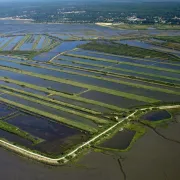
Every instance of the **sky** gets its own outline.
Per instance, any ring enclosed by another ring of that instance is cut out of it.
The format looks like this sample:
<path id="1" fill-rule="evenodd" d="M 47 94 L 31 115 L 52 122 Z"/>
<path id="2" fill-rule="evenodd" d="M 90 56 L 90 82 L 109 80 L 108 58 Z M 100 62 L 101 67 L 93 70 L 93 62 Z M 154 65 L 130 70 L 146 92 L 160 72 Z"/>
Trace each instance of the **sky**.
<path id="1" fill-rule="evenodd" d="M 175 1 L 180 2 L 180 0 L 101 0 L 102 1 L 113 1 L 122 2 L 120 1 L 127 2 L 125 1 L 129 2 L 127 1 L 138 2 L 148 2 L 150 1 L 157 2 L 170 1 L 168 2 Z M 54 1 L 56 0 L 0 0 L 0 2 L 36 2 L 40 1 L 42 2 L 46 2 L 50 1 L 48 2 Z M 94 0 L 57 0 L 60 1 L 88 1 L 86 2 L 91 1 L 96 1 Z M 100 0 L 96 0 L 99 1 L 100 1 Z"/>

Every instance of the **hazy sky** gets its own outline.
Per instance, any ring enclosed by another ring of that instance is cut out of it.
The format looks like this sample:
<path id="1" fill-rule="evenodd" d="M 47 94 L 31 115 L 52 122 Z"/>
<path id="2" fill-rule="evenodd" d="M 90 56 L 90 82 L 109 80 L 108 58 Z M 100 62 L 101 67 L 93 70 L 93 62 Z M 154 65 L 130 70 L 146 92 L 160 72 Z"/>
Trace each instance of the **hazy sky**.
<path id="1" fill-rule="evenodd" d="M 60 1 L 58 2 L 62 1 L 66 2 L 64 1 L 81 1 L 83 2 L 88 1 L 86 2 L 91 1 L 107 1 L 112 2 L 110 1 L 115 1 L 122 2 L 120 1 L 125 2 L 130 2 L 128 1 L 135 2 L 151 2 L 149 1 L 157 2 L 161 2 L 165 1 L 174 2 L 172 1 L 180 2 L 180 0 L 0 0 L 0 2 L 39 2 L 37 1 L 41 2 L 39 1 L 43 2 Z"/>

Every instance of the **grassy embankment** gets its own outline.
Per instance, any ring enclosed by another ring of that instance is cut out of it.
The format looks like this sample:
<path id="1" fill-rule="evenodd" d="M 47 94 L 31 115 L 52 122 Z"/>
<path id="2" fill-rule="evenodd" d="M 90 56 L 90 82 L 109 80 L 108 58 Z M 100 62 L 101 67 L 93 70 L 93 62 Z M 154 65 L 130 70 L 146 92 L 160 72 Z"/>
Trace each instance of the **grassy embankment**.
<path id="1" fill-rule="evenodd" d="M 38 36 L 38 38 L 33 45 L 33 46 L 32 50 L 28 51 L 23 51 L 19 50 L 22 45 L 29 40 L 30 40 L 30 39 L 32 35 L 28 34 L 18 43 L 17 44 L 14 48 L 13 50 L 9 51 L 0 51 L 0 54 L 7 55 L 19 55 L 25 58 L 32 59 L 39 54 L 44 53 L 42 52 L 47 52 L 55 47 L 60 44 L 60 41 L 52 40 L 52 43 L 47 46 L 47 45 L 42 49 L 39 51 L 36 50 L 36 48 L 40 39 L 41 35 Z M 48 37 L 47 37 L 48 39 L 50 38 Z"/>
<path id="2" fill-rule="evenodd" d="M 65 65 L 57 63 L 48 63 L 50 64 L 57 67 L 58 66 L 60 66 L 59 70 L 62 70 L 62 67 L 68 67 L 68 68 L 80 70 L 89 72 L 93 72 L 96 74 L 93 74 L 97 77 L 102 75 L 107 77 L 108 79 L 108 76 L 115 77 L 125 78 L 138 80 L 139 81 L 143 81 L 147 82 L 151 84 L 162 84 L 165 86 L 178 86 L 178 84 L 171 83 L 166 81 L 151 79 L 151 77 L 164 78 L 164 79 L 177 80 L 177 81 L 180 79 L 175 78 L 158 75 L 143 72 L 139 72 L 127 69 L 111 67 L 112 66 L 104 66 L 97 64 L 88 63 L 84 62 L 68 60 L 64 60 L 67 61 L 69 61 L 74 63 L 76 65 Z M 13 62 L 24 65 L 31 66 L 35 66 L 33 65 L 12 60 L 3 59 L 1 58 L 0 60 L 4 60 L 9 62 Z M 88 65 L 89 65 L 102 68 L 101 70 L 93 69 L 94 68 L 89 68 L 78 66 L 79 64 Z M 135 76 L 130 75 L 122 73 L 123 72 L 130 72 L 138 74 Z M 111 71 L 107 71 L 108 69 L 111 70 L 117 70 L 121 72 L 119 73 L 118 73 Z M 148 78 L 144 78 L 140 76 L 137 75 L 141 74 L 139 75 L 146 75 L 150 77 Z M 46 68 L 47 67 L 37 65 L 37 67 L 44 68 Z M 67 71 L 65 72 L 69 72 L 71 71 Z M 177 66 L 179 66 L 178 63 Z M 166 69 L 165 69 L 166 71 L 168 70 Z M 99 61 L 101 60 L 96 60 Z M 171 63 L 166 63 L 169 64 Z M 95 59 L 94 61 L 96 61 Z M 148 66 L 147 67 L 148 69 Z M 57 71 L 57 68 L 56 69 Z"/>
<path id="3" fill-rule="evenodd" d="M 104 42 L 92 41 L 92 42 L 78 46 L 81 48 L 87 50 L 98 51 L 102 52 L 107 53 L 118 55 L 130 56 L 135 57 L 144 58 L 148 57 L 149 58 L 159 58 L 164 60 L 169 59 L 167 60 L 179 61 L 179 59 L 175 56 L 164 52 L 160 52 L 155 50 L 151 50 L 138 47 L 130 46 L 122 44 L 112 42 L 108 41 L 106 42 L 105 40 Z"/>
<path id="4" fill-rule="evenodd" d="M 108 150 L 121 152 L 125 152 L 130 150 L 135 142 L 140 138 L 146 133 L 146 128 L 139 124 L 137 124 L 129 122 L 129 123 L 119 126 L 119 128 L 117 128 L 113 131 L 108 133 L 107 136 L 106 136 L 102 139 L 101 139 L 97 142 L 96 142 L 94 146 L 95 150 L 99 151 L 99 150 L 101 151 Z M 134 131 L 136 132 L 129 145 L 126 149 L 116 149 L 103 147 L 99 145 L 99 144 L 108 140 L 109 139 L 113 138 L 113 136 L 114 136 L 118 133 L 121 128 L 128 130 Z"/>
<path id="5" fill-rule="evenodd" d="M 151 127 L 154 128 L 161 126 L 164 126 L 162 127 L 167 126 L 168 126 L 168 123 L 173 119 L 173 115 L 168 111 L 166 111 L 170 114 L 170 118 L 168 118 L 156 121 L 151 121 L 147 120 L 143 119 L 145 120 L 141 119 L 141 116 L 138 121 L 142 122 L 143 124 Z"/>
<path id="6" fill-rule="evenodd" d="M 150 41 L 152 44 L 167 48 L 169 48 L 173 50 L 178 50 L 179 52 L 180 48 L 180 36 L 155 36 L 154 38 L 158 40 L 161 40 L 165 42 L 160 42 Z"/>
<path id="7" fill-rule="evenodd" d="M 89 77 L 101 80 L 104 80 L 108 82 L 113 82 L 115 83 L 128 85 L 134 87 L 146 89 L 157 91 L 180 95 L 180 93 L 170 90 L 166 89 L 159 88 L 145 85 L 132 83 L 130 82 L 119 80 L 112 79 L 107 77 L 99 77 L 97 74 L 92 75 L 76 72 L 74 72 L 66 70 L 59 69 L 46 66 L 32 65 L 27 63 L 23 63 L 23 64 L 19 62 L 15 62 L 18 64 L 20 64 L 28 66 L 34 66 L 40 68 L 56 71 L 61 72 L 77 75 L 80 75 L 85 77 Z M 168 76 L 167 79 L 178 80 L 180 79 L 172 78 L 168 78 Z M 103 72 L 104 71 L 100 71 L 100 73 L 98 70 L 94 72 L 98 73 L 96 72 L 99 72 L 101 75 Z M 157 77 L 161 77 L 166 78 L 167 77 L 162 76 L 154 76 Z M 121 68 L 115 68 L 113 69 L 120 70 L 121 70 Z M 117 74 L 118 76 L 118 73 L 114 73 Z M 147 73 L 142 73 L 145 74 Z"/>
<path id="8" fill-rule="evenodd" d="M 97 132 L 97 130 L 86 125 L 82 123 L 77 122 L 64 118 L 58 116 L 44 111 L 39 110 L 39 109 L 24 105 L 21 104 L 17 102 L 11 101 L 7 99 L 0 97 L 0 101 L 4 102 L 17 107 L 22 109 L 28 111 L 38 114 L 44 117 L 47 117 L 54 120 L 68 125 L 72 127 L 76 127 L 76 128 L 84 130 L 88 132 L 93 133 Z M 4 92 L 6 92 L 5 90 Z"/>
<path id="9" fill-rule="evenodd" d="M 160 30 L 180 30 L 180 26 L 178 25 L 173 25 L 157 24 L 148 25 L 140 24 L 129 24 L 123 23 L 125 24 L 121 23 L 123 24 L 113 24 L 100 23 L 102 24 L 98 24 L 98 25 L 107 27 L 121 29 L 136 30 L 146 30 L 150 28 L 152 28 Z"/>
<path id="10" fill-rule="evenodd" d="M 36 50 L 36 48 L 42 36 L 43 35 L 38 35 L 38 36 L 35 42 L 34 42 L 32 50 Z"/>
<path id="11" fill-rule="evenodd" d="M 3 130 L 11 133 L 21 137 L 30 141 L 34 144 L 38 144 L 38 143 L 42 142 L 42 139 L 36 138 L 30 134 L 22 130 L 17 127 L 5 122 L 1 120 L 0 121 L 0 129 L 1 129 Z"/>
<path id="12" fill-rule="evenodd" d="M 109 82 L 113 82 L 115 83 L 128 85 L 134 87 L 140 88 L 157 91 L 169 93 L 173 94 L 177 94 L 180 95 L 180 93 L 178 92 L 176 92 L 171 90 L 159 88 L 145 85 L 139 84 L 137 84 L 121 80 L 109 79 L 111 78 L 105 77 L 99 77 L 99 76 L 95 74 L 96 75 L 91 75 L 77 72 L 73 72 L 71 71 L 58 69 L 56 68 L 40 66 L 36 65 L 38 66 L 34 66 L 37 67 L 50 70 L 61 72 L 77 75 L 81 75 L 81 76 L 93 78 L 106 81 Z M 169 78 L 172 79 L 178 80 L 180 79 L 173 78 Z M 118 70 L 120 69 L 116 68 L 114 69 L 118 69 Z M 102 73 L 102 72 L 103 71 L 99 72 Z M 161 77 L 160 75 L 159 77 Z M 25 64 L 26 66 L 26 63 Z"/>
<path id="13" fill-rule="evenodd" d="M 15 38 L 16 37 L 13 37 L 7 41 L 0 49 L 0 51 L 4 51 L 2 50 L 9 45 Z"/>
<path id="14" fill-rule="evenodd" d="M 109 94 L 118 96 L 123 97 L 130 99 L 138 100 L 144 102 L 150 103 L 154 103 L 159 102 L 159 101 L 155 99 L 142 96 L 132 94 L 120 91 L 112 90 L 106 88 L 90 85 L 77 82 L 72 81 L 67 79 L 63 79 L 47 75 L 37 74 L 39 73 L 34 73 L 27 71 L 20 70 L 12 68 L 6 67 L 2 67 L 1 65 L 0 69 L 4 70 L 8 70 L 17 73 L 24 74 L 32 76 L 37 77 L 48 80 L 53 81 L 59 82 L 61 83 L 70 84 L 76 86 L 83 87 L 81 88 L 86 88 L 88 89 L 97 91 L 107 93 Z"/>
<path id="15" fill-rule="evenodd" d="M 92 60 L 97 61 L 109 62 L 117 64 L 125 64 L 134 66 L 141 67 L 145 68 L 158 70 L 163 71 L 171 72 L 176 73 L 180 73 L 180 71 L 171 69 L 157 67 L 153 66 L 149 66 L 145 65 L 132 63 L 128 62 L 121 62 L 117 60 L 118 61 L 114 60 L 102 58 L 100 58 L 89 56 L 80 55 L 72 54 L 62 54 L 65 56 L 75 57 L 80 58 Z"/>
<path id="16" fill-rule="evenodd" d="M 137 80 L 141 81 L 145 81 L 151 83 L 151 85 L 154 81 L 154 83 L 170 85 L 171 86 L 175 86 L 175 84 L 164 81 L 157 80 L 153 79 L 150 78 L 153 77 L 162 78 L 166 79 L 175 80 L 179 80 L 179 79 L 171 77 L 164 76 L 153 74 L 148 73 L 144 72 L 137 71 L 121 68 L 117 68 L 109 66 L 104 66 L 96 64 L 88 63 L 79 61 L 75 60 L 77 61 L 67 60 L 63 60 L 66 61 L 71 62 L 75 64 L 76 65 L 64 65 L 58 62 L 54 63 L 51 62 L 51 64 L 55 66 L 59 65 L 61 67 L 68 67 L 68 68 L 80 70 L 90 72 L 95 72 L 97 75 L 98 77 L 98 73 L 100 75 L 117 77 L 123 77 Z M 88 68 L 79 66 L 77 65 L 82 65 L 80 64 L 84 65 L 88 65 L 96 67 L 98 67 L 103 68 L 100 70 L 95 69 L 91 68 Z M 136 76 L 125 74 L 121 72 L 128 72 L 137 74 Z M 144 75 L 149 76 L 149 78 L 145 78 L 137 75 Z M 113 70 L 117 70 L 120 72 L 113 72 Z M 148 66 L 147 67 L 148 69 Z M 107 71 L 108 70 L 110 71 Z M 177 85 L 178 87 L 178 84 Z"/>
<path id="17" fill-rule="evenodd" d="M 15 46 L 13 50 L 15 51 L 20 49 L 20 47 L 32 36 L 28 34 L 29 35 L 24 36 L 24 38 L 22 38 L 22 40 Z"/>
<path id="18" fill-rule="evenodd" d="M 43 96 L 37 95 L 19 90 L 5 86 L 0 86 L 2 88 L 6 91 L 3 91 L 8 94 L 12 92 L 13 94 L 14 95 L 21 98 L 37 103 L 43 105 L 66 112 L 70 113 L 71 114 L 77 115 L 84 118 L 89 119 L 95 122 L 96 123 L 100 124 L 104 124 L 108 123 L 108 121 L 102 118 L 98 118 L 94 116 L 87 114 L 82 113 L 82 111 L 76 111 L 72 109 L 68 109 L 62 106 L 62 104 L 65 104 L 58 101 L 54 100 L 53 100 Z M 73 107 L 77 110 L 76 106 Z"/>
<path id="19" fill-rule="evenodd" d="M 154 38 L 158 39 L 159 40 L 168 41 L 169 42 L 180 43 L 180 36 L 155 36 Z"/>
<path id="20" fill-rule="evenodd" d="M 147 111 L 138 110 L 134 115 L 135 116 L 130 117 L 124 122 L 118 126 L 114 131 L 114 129 L 107 134 L 102 138 L 97 141 L 93 145 L 95 149 L 95 150 L 99 151 L 110 150 L 116 151 L 125 152 L 131 149 L 133 144 L 141 137 L 146 133 L 146 128 L 142 126 L 144 125 L 134 123 L 134 120 L 145 112 Z M 101 147 L 102 146 L 98 145 L 105 141 L 112 138 L 118 133 L 121 128 L 121 130 L 125 129 L 129 130 L 134 131 L 136 132 L 132 140 L 131 141 L 130 145 L 125 149 L 116 149 Z M 129 113 L 132 113 L 134 111 L 129 111 Z M 148 108 L 149 110 L 152 108 Z"/>
<path id="21" fill-rule="evenodd" d="M 43 87 L 34 85 L 35 84 L 31 84 L 19 81 L 10 79 L 5 77 L 4 79 L 4 77 L 0 77 L 0 80 L 4 80 L 3 81 L 12 83 L 16 84 L 20 86 L 29 88 L 40 91 L 50 94 L 56 95 L 62 97 L 77 101 L 84 103 L 92 104 L 93 105 L 97 105 L 101 107 L 104 107 L 113 111 L 118 112 L 126 111 L 126 109 L 121 108 L 111 105 L 107 104 L 92 100 L 86 99 L 84 98 L 71 95 L 56 91 L 55 90 Z"/>
<path id="22" fill-rule="evenodd" d="M 50 36 L 45 36 L 45 39 L 42 47 L 44 50 L 44 48 L 49 46 L 50 45 L 52 40 L 48 37 Z"/>
<path id="23" fill-rule="evenodd" d="M 97 70 L 83 67 L 68 65 L 63 65 L 56 62 L 57 63 L 51 63 L 55 65 L 57 64 L 64 67 L 70 67 L 74 69 L 86 69 L 87 71 L 99 72 L 99 73 L 107 76 L 109 75 L 117 77 L 124 77 L 138 80 L 147 81 L 149 82 L 149 79 L 151 79 L 151 82 L 156 82 L 161 84 L 172 85 L 174 86 L 175 84 L 164 81 L 156 80 L 150 78 L 152 77 L 163 78 L 173 80 L 180 80 L 177 78 L 169 77 L 153 74 L 142 72 L 121 68 L 118 67 L 118 68 L 115 67 L 98 65 L 90 63 L 75 61 L 67 60 L 65 61 L 70 61 L 77 65 L 80 64 L 89 65 L 102 68 L 101 70 Z M 116 62 L 115 60 L 115 64 L 125 64 L 139 67 L 143 67 L 151 69 L 176 73 L 179 73 L 179 71 L 165 68 L 161 68 L 152 66 L 148 66 L 137 64 L 125 62 Z M 102 61 L 102 63 L 108 59 L 99 58 L 95 58 L 90 56 L 85 56 L 70 54 L 64 54 L 64 55 L 73 57 L 77 57 L 86 59 L 90 59 L 96 61 Z M 133 76 L 124 74 L 121 72 L 130 72 L 135 73 L 138 75 L 137 76 Z M 140 77 L 138 76 L 139 74 L 142 75 L 146 75 L 151 77 L 149 78 L 145 77 L 147 78 Z M 121 73 L 113 72 L 113 71 L 114 70 L 119 70 L 120 72 Z M 108 70 L 112 70 L 112 71 L 107 71 Z"/>

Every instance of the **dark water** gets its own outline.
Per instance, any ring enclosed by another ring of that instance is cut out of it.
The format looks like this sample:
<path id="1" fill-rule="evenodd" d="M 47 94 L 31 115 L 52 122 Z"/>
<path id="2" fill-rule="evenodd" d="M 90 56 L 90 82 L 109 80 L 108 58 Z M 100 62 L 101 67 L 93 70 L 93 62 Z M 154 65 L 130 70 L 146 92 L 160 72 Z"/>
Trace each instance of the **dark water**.
<path id="1" fill-rule="evenodd" d="M 134 65 L 138 64 L 142 65 L 146 65 L 151 66 L 165 68 L 170 69 L 179 70 L 180 66 L 180 64 L 179 62 L 167 61 L 169 62 L 163 60 L 157 59 L 134 59 L 130 57 L 121 57 L 109 54 L 105 54 L 101 53 L 100 54 L 93 51 L 86 51 L 82 50 L 80 51 L 76 51 L 70 52 L 70 54 L 74 54 L 79 55 L 89 56 L 89 58 L 93 57 L 106 59 L 113 60 L 115 65 L 117 61 L 120 62 L 126 62 L 133 63 Z M 108 62 L 98 61 L 94 61 L 94 63 L 100 62 L 104 65 L 106 64 L 103 64 Z M 84 60 L 86 63 L 86 61 L 88 62 L 90 60 Z M 73 58 L 71 57 L 66 57 L 69 58 Z M 92 59 L 91 62 L 93 63 Z M 62 57 L 64 58 L 63 55 Z"/>
<path id="2" fill-rule="evenodd" d="M 115 149 L 123 150 L 127 148 L 128 148 L 128 147 L 130 144 L 136 132 L 135 131 L 124 129 L 126 130 L 120 131 L 115 135 L 115 136 L 110 139 L 99 145 L 101 147 Z"/>
<path id="3" fill-rule="evenodd" d="M 68 127 L 62 124 L 55 122 L 54 122 L 47 118 L 38 117 L 26 114 L 21 114 L 17 116 L 7 120 L 6 122 L 18 127 L 23 130 L 37 137 L 50 141 L 58 138 L 61 139 L 69 137 L 67 136 L 72 136 L 80 133 L 80 131 L 76 129 Z"/>
<path id="4" fill-rule="evenodd" d="M 64 118 L 69 119 L 69 120 L 78 122 L 83 123 L 86 125 L 89 125 L 91 127 L 97 127 L 97 124 L 92 121 L 89 119 L 84 118 L 84 117 L 73 114 L 72 114 L 68 112 L 53 108 L 52 107 L 40 104 L 39 103 L 28 100 L 25 99 L 14 95 L 8 94 L 4 94 L 0 97 L 7 99 L 11 101 L 18 102 L 19 104 L 23 104 L 23 105 L 32 107 L 48 113 Z M 55 104 L 51 103 L 49 103 L 53 105 Z M 69 110 L 71 110 L 70 108 Z M 60 108 L 60 105 L 59 106 Z"/>
<path id="5" fill-rule="evenodd" d="M 71 41 L 73 42 L 69 41 L 71 42 L 64 42 L 62 43 L 58 46 L 48 52 L 43 53 L 39 55 L 38 55 L 32 59 L 39 61 L 48 61 L 52 59 L 52 58 L 60 53 L 64 52 L 65 51 L 71 50 L 75 48 L 79 45 L 87 43 L 88 42 L 82 41 Z"/>
<path id="6" fill-rule="evenodd" d="M 23 91 L 32 93 L 41 95 L 46 96 L 47 94 L 47 93 L 40 91 L 29 88 L 22 86 L 16 85 L 18 84 L 9 83 L 2 81 L 0 81 L 0 84 L 3 85 L 4 85 L 11 88 L 17 89 Z"/>
<path id="7" fill-rule="evenodd" d="M 128 108 L 136 106 L 144 105 L 147 104 L 147 103 L 140 101 L 135 100 L 122 97 L 109 94 L 101 92 L 95 91 L 90 91 L 86 93 L 83 93 L 81 96 L 81 97 L 94 100 L 105 103 L 121 107 L 122 108 Z"/>
<path id="8" fill-rule="evenodd" d="M 44 140 L 41 144 L 34 145 L 28 140 L 9 132 L 0 129 L 0 137 L 9 141 L 25 147 L 45 153 L 49 155 L 58 155 L 68 149 L 77 144 L 81 143 L 89 138 L 89 137 L 88 133 L 86 133 L 75 128 L 72 128 L 57 122 L 53 121 L 50 119 L 38 116 L 35 116 L 27 114 L 22 113 L 14 117 L 8 119 L 4 121 L 17 127 L 24 131 L 25 131 L 36 137 L 40 138 Z M 4 104 L 0 104 L 0 112 L 4 112 L 8 114 L 12 113 L 10 108 L 8 108 L 8 106 Z"/>
<path id="9" fill-rule="evenodd" d="M 30 142 L 30 141 L 16 135 L 8 132 L 1 129 L 0 130 L 0 137 L 1 139 L 5 139 L 16 144 L 18 144 L 26 147 L 29 148 L 33 146 L 32 142 Z"/>
<path id="10" fill-rule="evenodd" d="M 120 43 L 125 44 L 127 44 L 131 46 L 135 46 L 147 49 L 153 49 L 158 50 L 164 52 L 166 52 L 170 50 L 170 49 L 154 45 L 140 41 L 136 40 L 123 40 L 121 41 L 120 42 Z M 169 51 L 173 54 L 180 55 L 180 51 L 174 50 Z"/>
<path id="11" fill-rule="evenodd" d="M 87 89 L 83 88 L 67 84 L 63 83 L 61 83 L 53 81 L 45 80 L 41 78 L 31 76 L 27 75 L 19 74 L 21 73 L 16 73 L 4 70 L 1 70 L 0 72 L 0 76 L 2 74 L 3 77 L 7 77 L 11 79 L 20 81 L 28 83 L 39 86 L 52 89 L 55 90 L 65 93 L 74 94 L 79 93 L 86 90 Z"/>
<path id="12" fill-rule="evenodd" d="M 10 114 L 17 111 L 16 109 L 10 108 L 6 105 L 1 103 L 0 104 L 0 118 L 1 118 Z"/>
<path id="13" fill-rule="evenodd" d="M 135 87 L 130 86 L 122 84 L 115 83 L 113 82 L 108 82 L 107 84 L 107 81 L 89 77 L 67 73 L 51 70 L 35 67 L 26 66 L 10 62 L 2 61 L 0 64 L 4 65 L 21 69 L 26 71 L 30 71 L 35 73 L 37 72 L 41 74 L 47 75 L 48 74 L 55 77 L 60 78 L 67 79 L 69 80 L 87 84 L 87 82 L 91 85 L 98 86 L 106 88 L 120 91 L 128 93 L 135 94 L 142 96 L 149 96 L 149 97 L 164 101 L 179 101 L 179 96 L 171 94 L 166 98 L 167 93 L 159 92 L 152 91 L 147 89 L 142 89 Z M 179 76 L 180 78 L 180 74 L 177 74 L 177 76 Z M 154 71 L 156 70 L 151 70 Z M 176 75 L 175 73 L 173 74 Z M 180 84 L 180 81 L 178 81 L 179 82 Z"/>
<path id="14" fill-rule="evenodd" d="M 59 96 L 55 95 L 48 97 L 59 101 L 60 101 L 71 104 L 82 107 L 88 109 L 90 109 L 96 111 L 107 113 L 113 111 L 102 106 L 100 106 L 93 104 L 88 103 L 75 100 L 66 98 L 64 97 Z"/>
<path id="15" fill-rule="evenodd" d="M 141 117 L 142 120 L 154 121 L 158 121 L 171 118 L 171 114 L 165 110 L 160 110 L 156 111 L 150 112 L 146 114 Z"/>

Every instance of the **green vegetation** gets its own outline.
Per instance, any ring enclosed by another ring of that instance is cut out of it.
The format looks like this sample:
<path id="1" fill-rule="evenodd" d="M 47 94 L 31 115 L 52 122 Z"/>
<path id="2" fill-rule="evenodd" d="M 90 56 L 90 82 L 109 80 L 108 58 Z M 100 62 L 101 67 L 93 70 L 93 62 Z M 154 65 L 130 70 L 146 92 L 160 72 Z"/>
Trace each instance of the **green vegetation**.
<path id="1" fill-rule="evenodd" d="M 180 36 L 155 36 L 154 38 L 158 39 L 159 40 L 168 41 L 169 42 L 180 43 Z"/>
<path id="2" fill-rule="evenodd" d="M 61 83 L 70 84 L 76 86 L 93 90 L 110 94 L 118 96 L 123 97 L 130 99 L 138 100 L 144 102 L 151 103 L 155 103 L 160 101 L 152 98 L 150 98 L 146 97 L 132 94 L 120 91 L 112 90 L 105 88 L 100 87 L 86 84 L 84 84 L 77 82 L 72 81 L 54 77 L 49 75 L 43 75 L 35 73 L 34 73 L 27 71 L 20 70 L 7 67 L 2 67 L 1 65 L 0 69 L 8 70 L 14 72 L 22 74 L 24 74 L 45 79 L 52 81 L 60 82 Z"/>
<path id="3" fill-rule="evenodd" d="M 167 122 L 168 124 L 171 119 L 172 121 L 173 116 L 169 111 L 167 112 L 172 116 L 170 118 L 166 119 L 164 119 L 156 121 L 142 120 L 138 120 L 141 122 L 146 125 L 151 126 L 149 127 L 155 128 L 161 126 L 167 125 Z"/>
<path id="4" fill-rule="evenodd" d="M 80 97 L 69 95 L 64 93 L 58 92 L 54 90 L 38 86 L 31 84 L 30 84 L 23 82 L 18 81 L 7 78 L 0 77 L 0 80 L 2 80 L 6 82 L 9 82 L 14 83 L 21 86 L 34 89 L 40 91 L 50 94 L 56 95 L 70 99 L 79 101 L 84 103 L 88 103 L 94 105 L 92 104 L 96 105 L 110 109 L 113 111 L 119 112 L 124 111 L 126 111 L 126 109 L 121 108 L 111 105 L 107 104 L 92 100 L 87 99 Z"/>
<path id="5" fill-rule="evenodd" d="M 72 74 L 76 75 L 80 75 L 85 77 L 89 77 L 101 80 L 104 80 L 108 82 L 113 82 L 115 83 L 128 85 L 134 87 L 140 88 L 147 89 L 154 91 L 158 91 L 167 93 L 180 95 L 180 93 L 175 91 L 161 88 L 155 87 L 139 84 L 137 84 L 121 80 L 117 80 L 106 77 L 99 77 L 95 74 L 93 75 L 85 74 L 77 72 L 70 71 L 66 70 L 59 69 L 46 66 L 32 65 L 27 63 L 23 63 L 23 65 L 30 66 L 34 66 L 40 68 L 56 71 Z M 93 70 L 93 72 L 101 74 L 105 72 L 102 71 L 96 70 Z M 179 79 L 168 77 L 167 77 L 167 79 L 178 80 L 180 80 Z M 121 68 L 112 68 L 110 67 L 109 69 L 121 70 Z M 113 73 L 109 72 L 107 73 L 111 74 L 120 75 L 117 73 Z M 166 78 L 166 77 L 162 76 L 156 76 L 158 75 L 153 76 L 153 73 L 152 76 L 155 77 L 162 77 Z M 142 73 L 139 74 L 151 75 L 151 74 L 147 73 L 147 74 L 142 72 Z M 128 70 L 126 71 L 129 72 L 134 72 L 136 71 Z M 91 71 L 88 68 L 87 72 Z M 15 63 L 20 63 L 18 62 L 17 62 Z M 108 69 L 108 68 L 109 67 L 105 68 Z M 22 64 L 21 62 L 20 64 Z"/>
<path id="6" fill-rule="evenodd" d="M 28 133 L 24 131 L 23 131 L 15 126 L 14 126 L 10 124 L 0 120 L 0 129 L 1 129 L 14 134 L 19 136 L 32 142 L 35 144 L 37 144 L 41 142 L 42 142 L 42 140 L 37 138 L 36 138 Z"/>
<path id="7" fill-rule="evenodd" d="M 38 35 L 37 39 L 36 40 L 33 45 L 33 48 L 31 49 L 36 50 L 36 48 L 42 36 L 43 35 Z"/>
<path id="8" fill-rule="evenodd" d="M 66 60 L 67 61 L 74 62 L 74 64 L 76 64 L 76 66 L 74 65 L 63 65 L 59 64 L 60 67 L 66 67 L 74 69 L 77 69 L 89 72 L 93 72 L 96 73 L 94 77 L 95 78 L 102 78 L 97 76 L 99 75 L 97 74 L 106 76 L 107 79 L 109 75 L 115 77 L 124 77 L 129 79 L 133 79 L 143 81 L 145 81 L 151 84 L 155 83 L 167 85 L 172 86 L 180 86 L 177 84 L 170 83 L 166 81 L 162 81 L 151 79 L 151 77 L 158 77 L 166 79 L 176 80 L 179 81 L 179 79 L 177 78 L 170 77 L 153 74 L 131 70 L 122 68 L 117 68 L 109 66 L 110 67 L 106 66 L 98 65 L 90 63 L 76 61 Z M 78 64 L 91 65 L 91 66 L 100 67 L 103 69 L 99 70 L 88 68 L 83 67 L 83 69 L 80 65 L 79 67 Z M 135 73 L 138 75 L 136 76 L 132 76 L 124 74 L 122 74 L 121 75 L 121 71 L 124 72 L 130 72 Z M 144 75 L 151 76 L 148 79 L 146 78 L 139 77 L 138 74 L 142 74 Z M 109 70 L 119 70 L 120 72 L 120 73 L 118 73 L 111 71 L 106 71 Z M 55 63 L 50 63 L 57 66 L 58 63 L 54 64 Z M 123 81 L 123 83 L 126 83 L 126 81 Z M 67 70 L 66 72 L 68 72 Z M 88 76 L 87 74 L 86 76 Z M 118 82 L 117 80 L 116 82 Z M 147 67 L 148 69 L 148 66 Z"/>
<path id="9" fill-rule="evenodd" d="M 75 57 L 80 58 L 92 60 L 97 61 L 109 62 L 117 64 L 126 64 L 128 65 L 140 67 L 152 69 L 163 71 L 171 72 L 176 73 L 180 73 L 180 71 L 172 69 L 162 68 L 157 67 L 153 66 L 149 66 L 145 65 L 132 63 L 128 62 L 120 62 L 116 60 L 107 59 L 103 58 L 99 58 L 90 56 L 79 55 L 73 54 L 62 54 L 65 56 Z"/>
<path id="10" fill-rule="evenodd" d="M 105 124 L 109 122 L 104 119 L 95 117 L 91 115 L 85 114 L 84 114 L 81 112 L 75 111 L 72 109 L 67 109 L 59 105 L 66 104 L 60 101 L 52 100 L 43 96 L 37 95 L 33 95 L 35 94 L 25 92 L 20 90 L 17 90 L 13 88 L 5 87 L 6 86 L 2 87 L 7 90 L 3 91 L 8 94 L 11 94 L 12 91 L 14 93 L 12 94 L 18 97 L 40 104 L 51 107 L 55 109 L 61 110 L 69 113 L 83 117 L 91 120 L 95 122 L 95 123 L 104 124 Z M 72 105 L 74 108 L 76 107 Z"/>
<path id="11" fill-rule="evenodd" d="M 118 29 L 136 30 L 146 30 L 150 29 L 165 30 L 180 30 L 180 26 L 179 25 L 175 25 L 161 24 L 138 24 L 124 23 L 118 24 L 120 23 L 115 24 L 117 23 L 106 25 L 105 26 L 102 22 L 102 24 L 97 24 L 99 25 L 108 27 Z"/>
<path id="12" fill-rule="evenodd" d="M 97 132 L 97 130 L 82 123 L 77 122 L 64 118 L 58 116 L 47 112 L 43 111 L 40 110 L 29 106 L 23 105 L 17 102 L 11 101 L 4 98 L 0 97 L 0 101 L 4 102 L 9 104 L 20 108 L 24 110 L 32 112 L 38 114 L 42 116 L 49 117 L 47 118 L 53 119 L 57 121 L 68 125 L 72 127 L 76 127 L 76 128 L 84 130 L 88 132 L 93 133 Z"/>
<path id="13" fill-rule="evenodd" d="M 2 50 L 11 43 L 15 38 L 16 37 L 13 37 L 7 41 L 0 49 L 0 51 L 4 51 Z"/>
<path id="14" fill-rule="evenodd" d="M 151 50 L 138 47 L 130 46 L 122 44 L 116 43 L 109 41 L 92 41 L 92 42 L 85 44 L 79 46 L 79 48 L 81 48 L 87 50 L 98 51 L 113 54 L 118 55 L 122 55 L 135 57 L 146 58 L 144 57 L 156 58 L 167 59 L 176 61 L 177 59 L 178 58 L 174 56 L 167 53 L 161 52 L 155 50 Z"/>
<path id="15" fill-rule="evenodd" d="M 29 35 L 24 36 L 24 37 L 16 46 L 16 48 L 15 46 L 13 50 L 19 50 L 22 45 L 32 36 L 28 34 Z"/>

